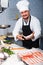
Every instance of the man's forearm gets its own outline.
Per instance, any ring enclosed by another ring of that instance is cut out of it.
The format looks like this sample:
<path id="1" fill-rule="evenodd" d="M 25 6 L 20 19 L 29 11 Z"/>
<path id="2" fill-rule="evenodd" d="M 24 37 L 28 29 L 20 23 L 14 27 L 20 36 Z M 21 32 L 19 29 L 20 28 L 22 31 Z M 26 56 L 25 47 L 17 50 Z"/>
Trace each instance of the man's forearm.
<path id="1" fill-rule="evenodd" d="M 29 35 L 30 39 L 33 39 L 34 37 L 34 33 L 32 33 Z"/>
<path id="2" fill-rule="evenodd" d="M 34 32 L 30 34 L 31 35 L 26 36 L 26 40 L 33 39 L 34 37 Z"/>

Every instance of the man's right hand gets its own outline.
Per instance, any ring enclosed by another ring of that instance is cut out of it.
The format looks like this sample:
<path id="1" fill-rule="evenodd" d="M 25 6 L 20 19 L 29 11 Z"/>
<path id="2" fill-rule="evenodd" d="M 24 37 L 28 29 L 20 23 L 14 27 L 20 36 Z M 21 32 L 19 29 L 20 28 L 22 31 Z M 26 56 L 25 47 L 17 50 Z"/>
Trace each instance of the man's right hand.
<path id="1" fill-rule="evenodd" d="M 23 35 L 20 35 L 20 34 L 15 37 L 19 40 L 24 40 Z"/>

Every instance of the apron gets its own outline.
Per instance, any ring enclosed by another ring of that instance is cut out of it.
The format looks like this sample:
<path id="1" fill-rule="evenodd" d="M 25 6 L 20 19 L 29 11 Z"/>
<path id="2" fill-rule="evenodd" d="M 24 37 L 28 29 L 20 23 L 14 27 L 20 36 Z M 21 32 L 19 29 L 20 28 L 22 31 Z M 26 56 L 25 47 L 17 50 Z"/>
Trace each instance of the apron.
<path id="1" fill-rule="evenodd" d="M 27 40 L 23 40 L 22 43 L 23 41 L 23 46 L 30 49 L 33 47 L 38 48 L 39 46 L 39 39 L 35 40 L 37 41 Z M 26 36 L 31 34 L 32 32 L 30 28 L 30 26 L 31 16 L 30 18 L 29 25 L 24 25 L 24 21 L 22 27 L 23 35 Z"/>

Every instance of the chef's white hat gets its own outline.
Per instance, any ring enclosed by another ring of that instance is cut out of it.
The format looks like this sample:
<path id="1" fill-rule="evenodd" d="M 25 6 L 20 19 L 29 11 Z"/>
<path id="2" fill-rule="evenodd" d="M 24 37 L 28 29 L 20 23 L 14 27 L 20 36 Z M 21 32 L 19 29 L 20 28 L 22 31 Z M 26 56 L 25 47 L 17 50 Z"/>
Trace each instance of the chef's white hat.
<path id="1" fill-rule="evenodd" d="M 30 4 L 28 0 L 20 0 L 16 5 L 18 10 L 21 12 L 27 10 L 29 10 L 29 4 Z"/>

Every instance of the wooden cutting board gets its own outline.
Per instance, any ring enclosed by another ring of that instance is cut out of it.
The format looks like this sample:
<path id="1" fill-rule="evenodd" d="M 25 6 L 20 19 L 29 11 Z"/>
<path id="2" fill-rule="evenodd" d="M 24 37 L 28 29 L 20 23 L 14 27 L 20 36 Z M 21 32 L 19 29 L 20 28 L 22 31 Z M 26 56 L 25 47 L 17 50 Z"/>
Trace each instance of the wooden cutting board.
<path id="1" fill-rule="evenodd" d="M 5 40 L 3 39 L 7 37 L 5 35 L 1 35 L 0 38 L 0 40 Z"/>
<path id="2" fill-rule="evenodd" d="M 24 50 L 26 48 L 11 48 L 11 50 Z"/>

